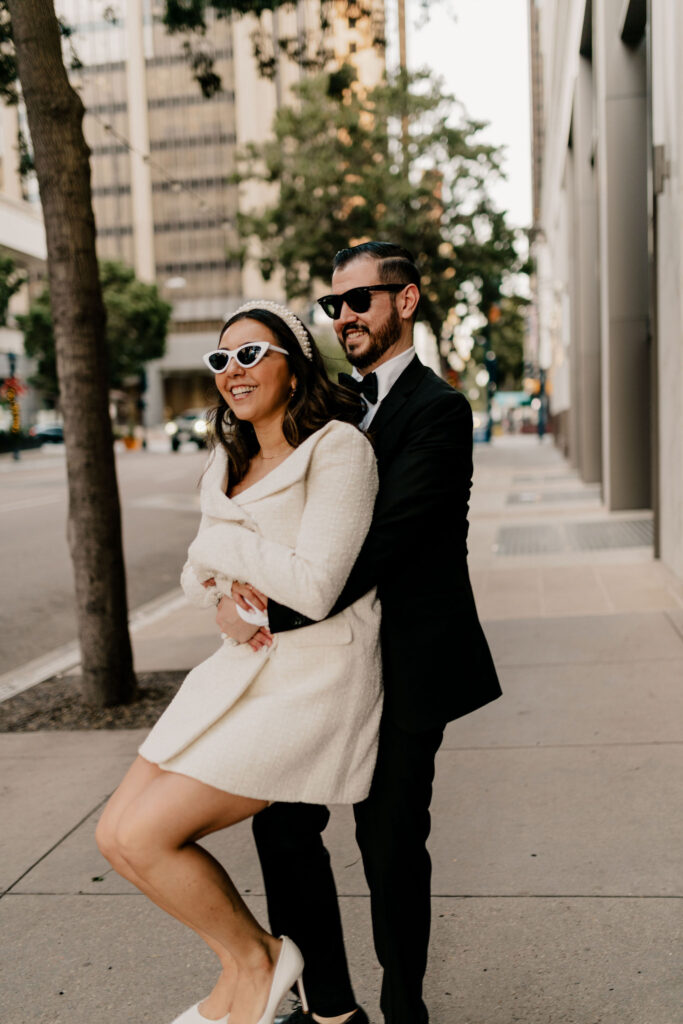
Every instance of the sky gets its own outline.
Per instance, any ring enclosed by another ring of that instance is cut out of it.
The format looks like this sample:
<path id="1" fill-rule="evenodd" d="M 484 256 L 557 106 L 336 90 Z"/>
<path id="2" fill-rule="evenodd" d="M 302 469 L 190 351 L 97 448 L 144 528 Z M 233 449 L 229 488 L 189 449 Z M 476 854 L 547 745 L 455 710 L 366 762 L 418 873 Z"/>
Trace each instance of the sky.
<path id="1" fill-rule="evenodd" d="M 481 140 L 506 147 L 505 170 L 509 180 L 498 184 L 491 190 L 499 205 L 509 211 L 509 222 L 517 226 L 529 226 L 531 219 L 530 121 L 527 0 L 431 0 L 426 22 L 418 0 L 406 0 L 408 66 L 412 71 L 427 67 L 444 79 L 447 89 L 463 103 L 470 117 L 491 122 Z M 389 63 L 396 58 L 396 0 L 387 0 L 389 50 Z"/>

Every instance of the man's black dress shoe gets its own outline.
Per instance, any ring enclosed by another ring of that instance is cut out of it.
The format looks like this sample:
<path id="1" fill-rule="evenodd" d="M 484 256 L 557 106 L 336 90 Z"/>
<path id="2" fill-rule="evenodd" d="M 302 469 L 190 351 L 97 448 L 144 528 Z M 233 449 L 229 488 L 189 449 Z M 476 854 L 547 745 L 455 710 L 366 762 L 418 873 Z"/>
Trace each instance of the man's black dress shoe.
<path id="1" fill-rule="evenodd" d="M 311 1014 L 305 1013 L 300 1005 L 287 1015 L 275 1017 L 274 1024 L 315 1024 Z M 369 1018 L 362 1008 L 358 1007 L 351 1017 L 348 1018 L 348 1024 L 369 1024 Z"/>

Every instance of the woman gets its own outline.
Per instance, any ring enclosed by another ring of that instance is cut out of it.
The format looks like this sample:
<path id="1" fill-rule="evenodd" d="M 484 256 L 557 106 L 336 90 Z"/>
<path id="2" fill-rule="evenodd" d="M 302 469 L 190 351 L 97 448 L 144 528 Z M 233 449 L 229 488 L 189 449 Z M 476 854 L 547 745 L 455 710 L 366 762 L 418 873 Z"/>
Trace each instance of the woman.
<path id="1" fill-rule="evenodd" d="M 233 1024 L 272 1024 L 278 1003 L 303 970 L 302 956 L 292 941 L 268 934 L 251 915 L 224 869 L 196 841 L 257 813 L 273 801 L 357 802 L 368 794 L 374 764 L 380 712 L 379 607 L 372 592 L 336 616 L 276 637 L 271 647 L 258 650 L 226 639 L 217 652 L 192 671 L 140 748 L 139 755 L 107 805 L 97 830 L 98 846 L 117 871 L 169 913 L 197 932 L 221 960 L 222 972 L 211 995 L 176 1018 L 175 1024 L 201 1024 L 207 1020 Z M 220 400 L 214 416 L 217 443 L 201 485 L 202 520 L 181 577 L 188 598 L 205 606 L 246 592 L 239 580 L 317 620 L 324 620 L 336 601 L 369 528 L 377 485 L 375 462 L 369 442 L 355 426 L 361 412 L 354 396 L 330 382 L 309 332 L 293 313 L 271 302 L 246 303 L 224 326 L 217 350 L 204 358 L 215 373 Z"/>

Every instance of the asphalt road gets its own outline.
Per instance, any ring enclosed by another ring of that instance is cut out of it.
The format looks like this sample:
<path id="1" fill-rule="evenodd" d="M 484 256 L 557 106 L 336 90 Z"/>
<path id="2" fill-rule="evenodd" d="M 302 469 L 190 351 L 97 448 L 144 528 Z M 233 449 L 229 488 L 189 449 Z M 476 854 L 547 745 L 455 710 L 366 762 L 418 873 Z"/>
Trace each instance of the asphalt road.
<path id="1" fill-rule="evenodd" d="M 0 604 L 0 675 L 77 638 L 72 567 L 66 537 L 67 495 L 64 451 L 55 447 L 23 454 L 19 463 L 6 456 L 0 457 L 0 558 L 3 568 Z M 180 569 L 198 524 L 198 484 L 206 453 L 197 453 L 193 446 L 176 454 L 168 452 L 163 441 L 155 450 L 118 453 L 117 470 L 122 509 L 129 606 L 131 611 L 178 586 Z"/>

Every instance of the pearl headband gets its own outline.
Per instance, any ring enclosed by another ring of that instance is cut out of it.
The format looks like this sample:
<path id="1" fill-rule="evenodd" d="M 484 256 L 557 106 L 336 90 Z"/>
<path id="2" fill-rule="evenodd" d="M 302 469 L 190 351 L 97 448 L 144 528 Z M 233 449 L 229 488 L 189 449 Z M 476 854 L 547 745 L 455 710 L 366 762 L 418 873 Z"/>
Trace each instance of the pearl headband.
<path id="1" fill-rule="evenodd" d="M 279 317 L 290 329 L 298 341 L 304 355 L 308 360 L 312 361 L 312 349 L 306 329 L 300 319 L 292 312 L 282 305 L 269 300 L 248 301 L 238 308 L 232 316 L 253 310 L 262 309 L 272 313 Z"/>

